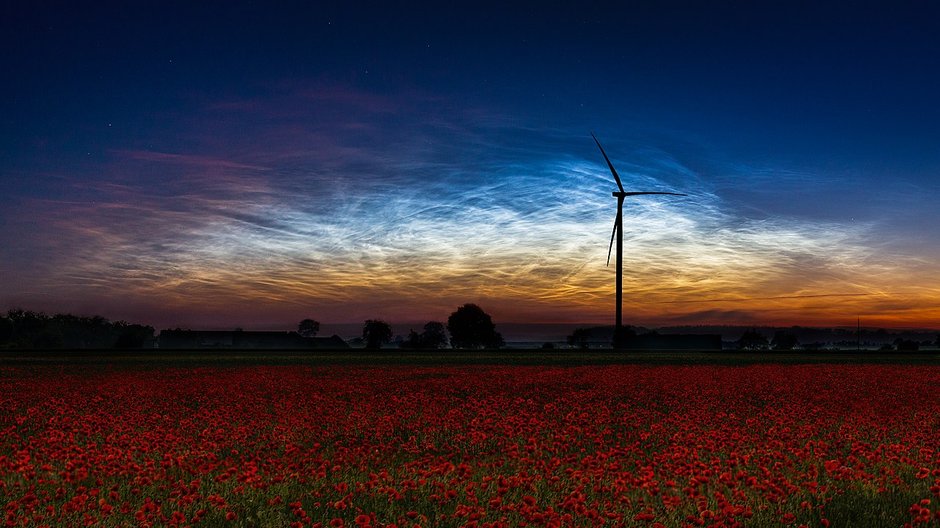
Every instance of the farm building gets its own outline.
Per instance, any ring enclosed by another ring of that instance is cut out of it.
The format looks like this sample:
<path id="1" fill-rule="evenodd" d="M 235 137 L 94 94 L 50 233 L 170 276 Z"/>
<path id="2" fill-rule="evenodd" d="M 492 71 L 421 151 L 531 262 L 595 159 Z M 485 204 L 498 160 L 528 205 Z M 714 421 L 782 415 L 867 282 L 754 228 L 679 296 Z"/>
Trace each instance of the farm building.
<path id="1" fill-rule="evenodd" d="M 623 349 L 642 350 L 684 350 L 719 351 L 723 349 L 722 336 L 718 334 L 662 334 L 637 327 L 627 327 L 623 345 Z M 579 329 L 569 337 L 569 344 L 580 345 L 585 348 L 609 348 L 613 340 L 614 326 L 600 326 L 595 327 Z M 637 334 L 637 330 L 644 333 Z"/>
<path id="2" fill-rule="evenodd" d="M 348 348 L 347 344 L 339 336 L 309 338 L 301 336 L 295 332 L 253 331 L 203 331 L 181 330 L 162 330 L 159 336 L 159 348 L 176 349 L 325 349 Z"/>

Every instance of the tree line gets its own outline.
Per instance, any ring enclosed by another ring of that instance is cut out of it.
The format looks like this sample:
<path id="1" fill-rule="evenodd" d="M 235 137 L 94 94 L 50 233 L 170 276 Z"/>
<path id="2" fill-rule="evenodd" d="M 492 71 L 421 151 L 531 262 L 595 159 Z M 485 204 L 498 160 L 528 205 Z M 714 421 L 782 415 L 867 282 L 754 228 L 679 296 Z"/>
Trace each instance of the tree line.
<path id="1" fill-rule="evenodd" d="M 121 321 L 111 321 L 100 316 L 77 316 L 70 314 L 59 314 L 49 315 L 42 312 L 27 311 L 20 309 L 12 309 L 0 317 L 0 348 L 33 349 L 50 349 L 59 348 L 82 349 L 119 348 L 141 348 L 153 345 L 155 331 L 153 327 Z"/>
<path id="2" fill-rule="evenodd" d="M 825 344 L 816 342 L 810 343 L 800 343 L 796 334 L 788 330 L 776 330 L 771 340 L 754 328 L 745 332 L 736 343 L 737 347 L 742 350 L 764 350 L 789 351 L 798 347 L 804 350 L 819 350 L 825 348 Z M 879 351 L 917 352 L 921 346 L 928 347 L 933 345 L 940 346 L 940 334 L 935 341 L 919 341 L 897 337 L 890 343 L 885 343 L 880 346 Z M 861 345 L 860 341 L 844 340 L 834 344 L 833 349 L 845 348 L 850 349 Z"/>
<path id="3" fill-rule="evenodd" d="M 407 337 L 401 340 L 398 347 L 408 349 L 441 349 L 450 347 L 468 349 L 499 348 L 505 345 L 502 335 L 497 331 L 491 316 L 476 304 L 468 303 L 457 308 L 448 318 L 446 324 L 438 321 L 429 321 L 423 327 L 421 333 L 411 329 Z M 364 322 L 362 330 L 362 339 L 367 349 L 378 349 L 392 342 L 393 332 L 390 324 L 380 319 L 369 319 Z M 298 326 L 298 333 L 305 337 L 314 337 L 319 330 L 320 323 L 313 319 L 303 319 Z"/>
<path id="4" fill-rule="evenodd" d="M 77 316 L 70 314 L 53 314 L 13 309 L 0 316 L 0 348 L 31 349 L 92 349 L 152 347 L 155 339 L 154 327 L 120 321 L 112 321 L 100 316 Z M 500 348 L 505 344 L 490 315 L 476 304 L 466 304 L 456 309 L 445 322 L 428 321 L 419 332 L 412 329 L 398 346 L 409 349 L 476 348 Z M 362 338 L 367 348 L 377 349 L 391 342 L 393 335 L 391 327 L 387 322 L 377 319 L 368 319 L 363 325 Z M 320 328 L 320 323 L 313 319 L 305 319 L 298 324 L 297 333 L 304 337 L 311 338 L 316 336 Z"/>
<path id="5" fill-rule="evenodd" d="M 801 341 L 796 332 L 806 328 L 795 327 L 791 329 L 774 329 L 771 337 L 756 328 L 747 328 L 737 340 L 732 342 L 735 349 L 750 351 L 789 351 L 798 349 L 806 351 L 852 349 L 861 344 L 865 349 L 872 349 L 872 344 L 866 341 L 860 344 L 861 336 L 856 340 L 844 339 L 829 344 L 817 341 Z M 919 340 L 898 336 L 891 340 L 892 335 L 882 328 L 876 331 L 866 331 L 866 335 L 882 337 L 888 342 L 880 342 L 873 346 L 881 351 L 915 352 L 923 347 L 940 346 L 940 335 L 937 335 L 936 340 Z M 611 327 L 595 327 L 591 328 L 576 328 L 566 339 L 568 345 L 575 348 L 588 349 L 606 340 L 608 344 L 613 341 Z M 627 325 L 623 327 L 622 342 L 626 342 L 639 337 L 658 335 L 657 331 Z M 685 330 L 695 331 L 698 327 L 681 327 Z M 669 332 L 669 335 L 682 335 Z M 844 336 L 851 336 L 846 332 Z"/>

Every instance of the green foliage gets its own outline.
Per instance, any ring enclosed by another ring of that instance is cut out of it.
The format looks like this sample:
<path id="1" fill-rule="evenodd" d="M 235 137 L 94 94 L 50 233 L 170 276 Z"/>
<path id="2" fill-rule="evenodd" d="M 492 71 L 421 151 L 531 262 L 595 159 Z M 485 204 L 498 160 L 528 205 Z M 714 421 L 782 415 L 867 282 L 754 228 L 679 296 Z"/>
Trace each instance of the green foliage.
<path id="1" fill-rule="evenodd" d="M 501 334 L 495 330 L 495 325 L 490 316 L 477 305 L 468 303 L 460 307 L 448 317 L 447 328 L 451 335 L 451 343 L 456 348 L 500 348 L 505 344 Z"/>

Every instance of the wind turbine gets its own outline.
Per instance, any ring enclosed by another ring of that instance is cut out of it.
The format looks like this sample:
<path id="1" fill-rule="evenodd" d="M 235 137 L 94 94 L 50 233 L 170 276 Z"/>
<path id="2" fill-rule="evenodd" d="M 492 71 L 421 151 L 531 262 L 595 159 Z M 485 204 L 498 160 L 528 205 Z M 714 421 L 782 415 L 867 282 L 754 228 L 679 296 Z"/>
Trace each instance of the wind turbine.
<path id="1" fill-rule="evenodd" d="M 613 345 L 615 349 L 622 347 L 622 269 L 623 247 L 623 215 L 622 211 L 624 200 L 627 196 L 650 195 L 688 196 L 684 194 L 667 192 L 626 192 L 617 172 L 597 138 L 592 131 L 591 135 L 605 159 L 620 191 L 614 191 L 611 195 L 617 198 L 617 214 L 614 224 L 608 254 L 607 263 L 608 267 L 615 235 L 617 240 L 616 271 L 616 322 Z"/>

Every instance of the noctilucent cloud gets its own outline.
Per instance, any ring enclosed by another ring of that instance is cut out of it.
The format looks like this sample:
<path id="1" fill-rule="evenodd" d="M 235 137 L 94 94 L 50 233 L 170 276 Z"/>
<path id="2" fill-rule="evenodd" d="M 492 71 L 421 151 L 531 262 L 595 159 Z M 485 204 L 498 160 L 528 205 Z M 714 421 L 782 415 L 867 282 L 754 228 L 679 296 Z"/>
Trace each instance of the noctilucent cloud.
<path id="1" fill-rule="evenodd" d="M 378 7 L 356 3 L 147 2 L 93 3 L 19 2 L 2 7 L 0 111 L 0 307 L 95 314 L 167 327 L 286 327 L 306 316 L 335 324 L 379 317 L 395 322 L 442 320 L 459 304 L 475 301 L 500 321 L 613 323 L 614 267 L 604 267 L 616 207 L 615 184 L 589 133 L 596 132 L 629 190 L 681 191 L 689 197 L 635 197 L 625 203 L 624 319 L 626 324 L 738 324 L 865 325 L 936 327 L 940 322 L 940 239 L 936 208 L 940 173 L 940 5 L 928 2 L 811 3 L 649 2 L 560 6 L 550 2 Z"/>

